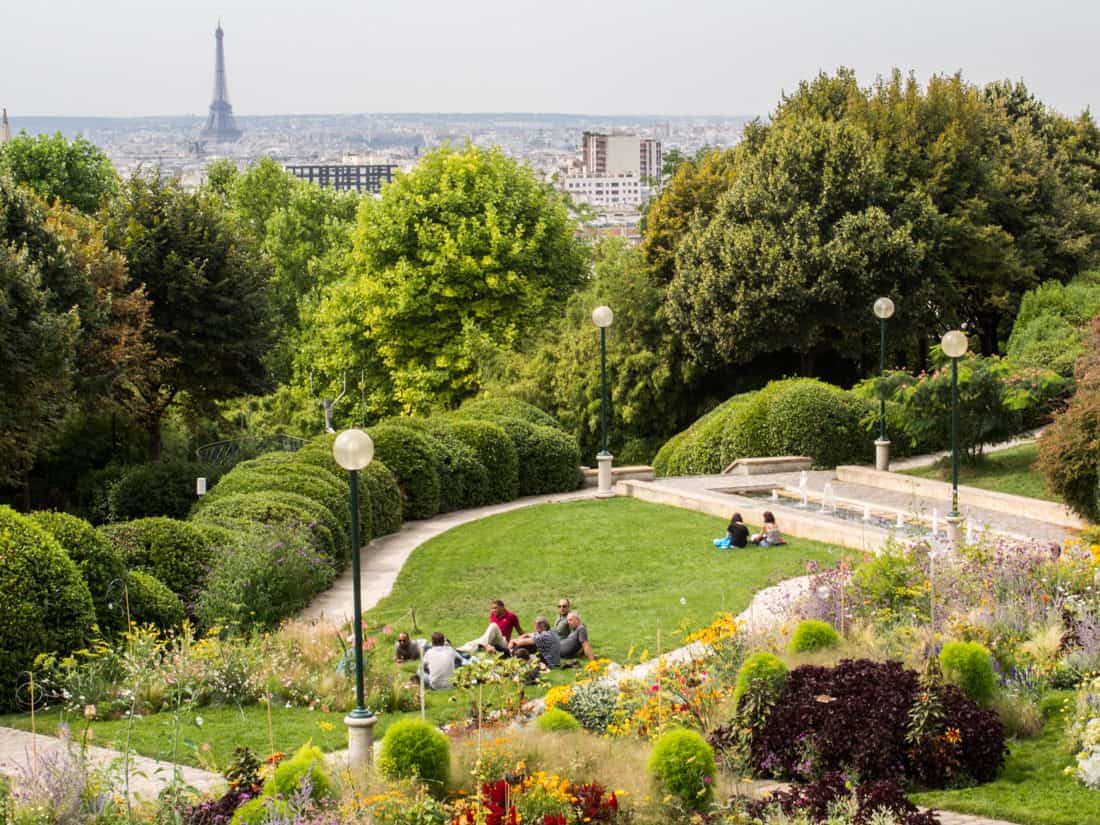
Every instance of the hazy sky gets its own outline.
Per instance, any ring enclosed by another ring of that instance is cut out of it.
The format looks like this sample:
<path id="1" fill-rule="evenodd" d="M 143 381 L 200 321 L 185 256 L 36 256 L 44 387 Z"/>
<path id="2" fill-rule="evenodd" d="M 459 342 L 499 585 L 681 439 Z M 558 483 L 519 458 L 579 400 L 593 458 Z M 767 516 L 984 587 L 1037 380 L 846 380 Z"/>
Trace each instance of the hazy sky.
<path id="1" fill-rule="evenodd" d="M 224 24 L 230 98 L 238 114 L 435 111 L 494 111 L 685 114 L 767 114 L 782 91 L 822 70 L 851 65 L 865 84 L 897 66 L 925 80 L 931 73 L 963 71 L 968 80 L 1023 79 L 1043 101 L 1070 115 L 1100 102 L 1100 3 L 1095 0 L 673 0 L 385 0 L 187 0 L 0 0 L 0 105 L 19 115 L 144 115 L 206 113 L 213 83 L 214 29 L 219 16 Z"/>

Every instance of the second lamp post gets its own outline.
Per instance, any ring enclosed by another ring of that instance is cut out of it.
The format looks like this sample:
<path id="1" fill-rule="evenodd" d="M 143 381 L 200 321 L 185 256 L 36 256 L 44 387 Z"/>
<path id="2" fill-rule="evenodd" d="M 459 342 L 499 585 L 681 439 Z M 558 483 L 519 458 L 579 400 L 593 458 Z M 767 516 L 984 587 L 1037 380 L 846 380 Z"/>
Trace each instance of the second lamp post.
<path id="1" fill-rule="evenodd" d="M 951 359 L 952 367 L 951 418 L 952 489 L 952 509 L 947 519 L 950 544 L 955 548 L 958 544 L 961 519 L 958 504 L 958 433 L 959 425 L 958 402 L 958 360 L 968 351 L 968 339 L 962 331 L 954 330 L 946 333 L 941 340 L 941 348 L 944 354 Z"/>
<path id="2" fill-rule="evenodd" d="M 597 454 L 598 476 L 597 497 L 604 498 L 612 497 L 614 492 L 611 482 L 611 468 L 613 456 L 607 450 L 607 409 L 608 405 L 606 363 L 606 331 L 613 321 L 613 311 L 605 305 L 600 305 L 592 313 L 593 323 L 600 329 L 601 393 L 601 451 Z"/>
<path id="3" fill-rule="evenodd" d="M 894 315 L 895 307 L 894 302 L 888 297 L 881 297 L 874 302 L 873 311 L 880 321 L 880 375 L 884 375 L 886 368 L 886 321 Z M 885 395 L 880 400 L 880 436 L 875 442 L 876 469 L 880 471 L 888 471 L 889 467 L 891 442 L 887 439 L 886 424 L 886 414 Z"/>

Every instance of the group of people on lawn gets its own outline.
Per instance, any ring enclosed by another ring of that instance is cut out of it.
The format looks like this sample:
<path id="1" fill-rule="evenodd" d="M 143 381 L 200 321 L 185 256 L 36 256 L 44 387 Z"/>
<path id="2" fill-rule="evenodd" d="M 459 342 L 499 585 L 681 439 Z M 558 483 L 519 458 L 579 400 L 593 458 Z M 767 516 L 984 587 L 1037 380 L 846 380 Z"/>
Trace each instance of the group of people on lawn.
<path id="1" fill-rule="evenodd" d="M 450 689 L 455 669 L 467 663 L 480 652 L 534 659 L 549 669 L 563 667 L 562 660 L 595 657 L 586 628 L 577 612 L 573 610 L 567 597 L 559 600 L 557 620 L 552 623 L 543 615 L 535 619 L 533 632 L 524 633 L 516 614 L 508 610 L 502 600 L 493 600 L 487 629 L 481 636 L 457 648 L 453 647 L 441 632 L 432 633 L 430 645 L 423 640 L 412 640 L 406 632 L 399 632 L 395 646 L 395 662 L 420 661 L 417 676 L 428 689 Z"/>

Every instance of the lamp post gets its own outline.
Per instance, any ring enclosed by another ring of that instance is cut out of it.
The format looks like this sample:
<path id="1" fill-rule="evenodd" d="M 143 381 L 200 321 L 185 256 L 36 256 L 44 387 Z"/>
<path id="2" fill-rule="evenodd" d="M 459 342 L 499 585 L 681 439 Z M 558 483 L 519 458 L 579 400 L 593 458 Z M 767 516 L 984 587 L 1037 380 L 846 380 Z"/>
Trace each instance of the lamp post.
<path id="1" fill-rule="evenodd" d="M 597 498 L 609 498 L 615 494 L 611 482 L 611 466 L 613 457 L 607 450 L 607 409 L 608 405 L 606 367 L 606 331 L 613 321 L 613 311 L 605 305 L 600 305 L 592 313 L 593 323 L 600 329 L 601 389 L 601 449 L 597 456 L 598 472 L 598 481 Z"/>
<path id="2" fill-rule="evenodd" d="M 880 321 L 880 375 L 884 374 L 886 369 L 886 321 L 893 316 L 895 309 L 894 302 L 888 297 L 877 298 L 873 305 L 873 313 Z M 888 471 L 889 467 L 891 442 L 887 439 L 885 397 L 880 398 L 880 430 L 879 437 L 875 442 L 876 469 L 880 471 Z"/>
<path id="3" fill-rule="evenodd" d="M 954 330 L 946 333 L 941 340 L 941 348 L 944 354 L 951 358 L 952 365 L 951 422 L 952 490 L 952 509 L 947 518 L 949 538 L 952 548 L 957 548 L 959 540 L 959 525 L 961 521 L 958 504 L 958 359 L 968 351 L 968 339 L 962 331 Z"/>
<path id="4" fill-rule="evenodd" d="M 356 689 L 356 706 L 344 719 L 349 735 L 349 768 L 356 773 L 363 773 L 371 761 L 373 741 L 373 727 L 377 718 L 365 707 L 364 684 L 362 617 L 360 569 L 360 543 L 358 485 L 358 472 L 368 466 L 373 459 L 374 445 L 369 435 L 360 429 L 350 429 L 338 434 L 333 446 L 333 454 L 337 464 L 349 471 L 349 497 L 353 571 L 353 621 Z"/>

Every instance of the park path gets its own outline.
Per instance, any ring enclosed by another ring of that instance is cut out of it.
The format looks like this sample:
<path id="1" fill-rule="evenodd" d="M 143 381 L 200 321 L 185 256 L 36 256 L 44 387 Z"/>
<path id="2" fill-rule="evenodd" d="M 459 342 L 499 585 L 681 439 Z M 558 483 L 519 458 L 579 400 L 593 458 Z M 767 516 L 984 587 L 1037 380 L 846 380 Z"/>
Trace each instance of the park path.
<path id="1" fill-rule="evenodd" d="M 0 773 L 16 779 L 17 787 L 28 777 L 35 776 L 50 777 L 57 777 L 70 782 L 72 775 L 65 772 L 63 768 L 79 760 L 82 749 L 74 742 L 59 738 L 0 726 Z M 182 783 L 204 792 L 214 791 L 225 782 L 220 774 L 131 754 L 129 761 L 131 799 L 148 801 L 155 799 L 161 790 L 171 782 L 178 772 Z M 123 766 L 123 753 L 98 746 L 89 746 L 82 750 L 92 768 L 121 775 Z M 122 793 L 124 785 L 112 790 Z"/>
<path id="2" fill-rule="evenodd" d="M 902 459 L 895 459 L 890 462 L 890 470 L 897 472 L 931 465 L 943 459 L 950 457 L 950 449 L 933 453 L 912 456 Z M 1007 441 L 985 446 L 982 451 L 987 454 L 1010 449 L 1035 442 L 1046 426 L 1021 434 Z"/>

